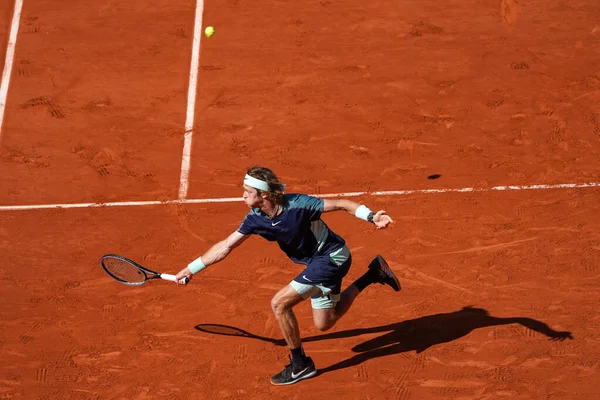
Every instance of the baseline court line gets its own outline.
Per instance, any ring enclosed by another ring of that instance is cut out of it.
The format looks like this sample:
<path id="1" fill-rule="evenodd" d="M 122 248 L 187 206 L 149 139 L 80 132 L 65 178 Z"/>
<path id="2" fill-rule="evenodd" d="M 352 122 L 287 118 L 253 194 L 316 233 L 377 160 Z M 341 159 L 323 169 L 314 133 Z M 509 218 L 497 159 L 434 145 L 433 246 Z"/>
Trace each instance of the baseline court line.
<path id="1" fill-rule="evenodd" d="M 197 90 L 200 49 L 201 34 L 204 0 L 197 0 L 195 14 L 194 32 L 190 71 L 190 75 L 188 89 L 188 98 L 184 138 L 184 143 L 181 168 L 179 194 L 179 199 L 182 200 L 187 197 L 191 152 L 195 113 L 196 94 Z"/>
<path id="2" fill-rule="evenodd" d="M 7 97 L 10 78 L 11 76 L 18 32 L 20 23 L 20 18 L 23 5 L 23 0 L 15 0 L 14 10 L 6 53 L 5 62 L 0 85 L 0 141 L 2 137 L 2 131 L 3 121 Z"/>
<path id="3" fill-rule="evenodd" d="M 562 189 L 585 188 L 600 188 L 600 183 L 583 183 L 573 184 L 561 184 L 547 185 L 543 184 L 535 185 L 522 185 L 496 186 L 489 188 L 424 189 L 389 191 L 361 192 L 354 192 L 323 194 L 312 194 L 321 198 L 346 197 L 355 197 L 364 195 L 375 196 L 388 196 L 416 194 L 453 193 L 476 192 L 508 191 L 523 190 L 541 190 Z M 0 206 L 0 211 L 38 210 L 43 209 L 97 208 L 102 207 L 147 206 L 152 205 L 183 204 L 219 203 L 238 202 L 243 201 L 242 197 L 233 197 L 229 198 L 184 199 L 163 201 L 143 201 L 123 202 L 89 203 L 55 204 L 35 205 L 26 205 Z"/>

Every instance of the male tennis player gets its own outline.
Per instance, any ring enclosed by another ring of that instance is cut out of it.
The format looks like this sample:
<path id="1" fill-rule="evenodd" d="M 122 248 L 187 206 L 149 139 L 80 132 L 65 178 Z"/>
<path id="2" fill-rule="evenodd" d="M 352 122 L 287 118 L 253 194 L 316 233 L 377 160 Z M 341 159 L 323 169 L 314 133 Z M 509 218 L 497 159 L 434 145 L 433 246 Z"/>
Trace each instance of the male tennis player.
<path id="1" fill-rule="evenodd" d="M 253 167 L 248 170 L 243 182 L 243 198 L 250 210 L 238 229 L 222 241 L 215 244 L 205 253 L 179 272 L 176 277 L 178 284 L 184 284 L 183 277 L 191 279 L 194 274 L 221 260 L 253 234 L 257 234 L 270 241 L 275 241 L 293 262 L 305 265 L 304 270 L 274 296 L 271 302 L 273 311 L 285 339 L 291 350 L 291 363 L 270 379 L 273 385 L 287 385 L 316 375 L 317 370 L 311 358 L 306 356 L 303 349 L 297 321 L 292 308 L 311 296 L 314 324 L 321 331 L 329 330 L 347 312 L 357 295 L 369 285 L 376 283 L 389 285 L 396 291 L 400 291 L 400 284 L 384 259 L 378 254 L 368 267 L 368 271 L 342 292 L 342 280 L 351 266 L 351 254 L 343 239 L 330 230 L 321 218 L 322 213 L 343 210 L 382 229 L 394 221 L 382 210 L 375 213 L 363 205 L 346 199 L 322 199 L 302 194 L 284 194 L 285 187 L 271 170 L 261 167 Z"/>

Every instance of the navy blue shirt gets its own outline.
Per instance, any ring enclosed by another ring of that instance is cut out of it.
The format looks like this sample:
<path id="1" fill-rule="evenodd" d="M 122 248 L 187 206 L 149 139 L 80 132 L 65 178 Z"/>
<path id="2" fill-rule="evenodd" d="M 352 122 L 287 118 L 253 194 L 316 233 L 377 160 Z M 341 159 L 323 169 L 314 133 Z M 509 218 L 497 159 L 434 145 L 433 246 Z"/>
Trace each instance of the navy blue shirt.
<path id="1" fill-rule="evenodd" d="M 321 219 L 324 205 L 324 200 L 303 194 L 287 194 L 283 196 L 282 211 L 279 215 L 270 220 L 259 208 L 251 209 L 238 229 L 240 233 L 245 235 L 256 234 L 270 241 L 276 241 L 289 258 L 296 263 L 309 265 L 311 259 L 316 255 L 328 254 L 344 246 L 346 242 L 331 230 Z"/>

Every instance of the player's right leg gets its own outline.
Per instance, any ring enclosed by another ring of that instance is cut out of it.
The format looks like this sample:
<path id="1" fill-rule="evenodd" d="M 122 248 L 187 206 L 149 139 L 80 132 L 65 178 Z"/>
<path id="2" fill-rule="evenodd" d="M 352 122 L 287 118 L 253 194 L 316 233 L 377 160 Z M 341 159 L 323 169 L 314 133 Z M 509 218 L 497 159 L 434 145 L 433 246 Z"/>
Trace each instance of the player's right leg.
<path id="1" fill-rule="evenodd" d="M 278 291 L 271 301 L 272 310 L 287 343 L 292 348 L 299 346 L 301 342 L 300 337 L 298 324 L 292 309 L 293 307 L 304 300 L 304 297 L 297 292 L 291 285 L 287 285 L 279 291 Z"/>
<path id="2" fill-rule="evenodd" d="M 282 371 L 271 377 L 271 383 L 275 385 L 287 385 L 292 384 L 302 379 L 309 378 L 317 374 L 317 370 L 311 358 L 306 356 L 302 347 L 298 324 L 292 308 L 306 298 L 310 294 L 304 293 L 299 293 L 298 290 L 291 285 L 287 285 L 274 296 L 271 303 L 274 314 L 286 341 L 290 348 L 291 355 L 290 362 Z"/>

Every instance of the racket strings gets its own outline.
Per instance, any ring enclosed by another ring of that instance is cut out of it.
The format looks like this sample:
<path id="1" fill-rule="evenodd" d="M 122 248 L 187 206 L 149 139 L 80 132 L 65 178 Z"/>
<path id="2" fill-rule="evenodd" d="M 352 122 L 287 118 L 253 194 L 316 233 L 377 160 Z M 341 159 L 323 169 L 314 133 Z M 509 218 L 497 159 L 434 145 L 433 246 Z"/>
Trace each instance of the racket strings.
<path id="1" fill-rule="evenodd" d="M 146 276 L 143 271 L 140 270 L 131 264 L 123 260 L 118 259 L 114 258 L 107 258 L 103 260 L 103 264 L 108 272 L 116 278 L 123 281 L 131 283 L 142 283 L 146 280 Z"/>

